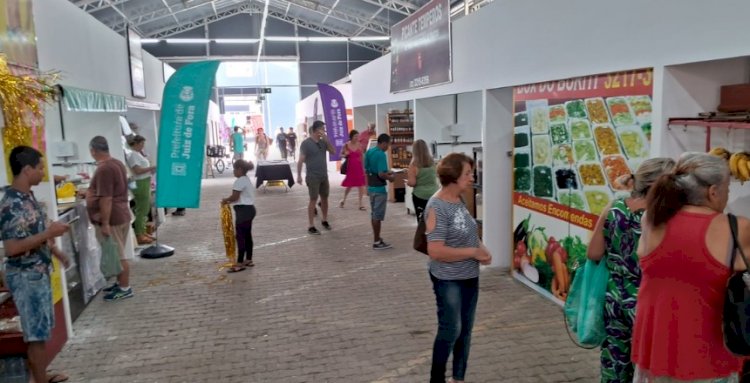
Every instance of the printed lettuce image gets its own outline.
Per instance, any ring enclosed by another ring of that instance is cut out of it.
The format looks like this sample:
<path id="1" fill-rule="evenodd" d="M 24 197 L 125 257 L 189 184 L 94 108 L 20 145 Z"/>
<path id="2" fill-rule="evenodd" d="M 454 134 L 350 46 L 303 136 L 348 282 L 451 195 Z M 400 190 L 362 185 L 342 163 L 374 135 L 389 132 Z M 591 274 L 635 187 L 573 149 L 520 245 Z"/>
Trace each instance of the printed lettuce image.
<path id="1" fill-rule="evenodd" d="M 561 240 L 562 245 L 568 255 L 567 264 L 567 268 L 573 273 L 584 264 L 587 258 L 587 245 L 583 243 L 579 236 L 568 236 Z"/>

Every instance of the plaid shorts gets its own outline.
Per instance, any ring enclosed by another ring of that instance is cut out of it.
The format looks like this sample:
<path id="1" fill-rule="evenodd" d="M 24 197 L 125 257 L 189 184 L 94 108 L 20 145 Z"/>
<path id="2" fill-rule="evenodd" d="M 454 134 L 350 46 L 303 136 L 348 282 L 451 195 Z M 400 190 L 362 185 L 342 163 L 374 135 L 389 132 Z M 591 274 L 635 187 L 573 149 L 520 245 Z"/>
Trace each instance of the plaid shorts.
<path id="1" fill-rule="evenodd" d="M 54 311 L 52 305 L 52 296 L 49 273 L 44 265 L 39 265 L 29 268 L 17 268 L 6 264 L 6 280 L 10 291 L 19 314 L 25 343 L 49 341 L 54 323 Z"/>

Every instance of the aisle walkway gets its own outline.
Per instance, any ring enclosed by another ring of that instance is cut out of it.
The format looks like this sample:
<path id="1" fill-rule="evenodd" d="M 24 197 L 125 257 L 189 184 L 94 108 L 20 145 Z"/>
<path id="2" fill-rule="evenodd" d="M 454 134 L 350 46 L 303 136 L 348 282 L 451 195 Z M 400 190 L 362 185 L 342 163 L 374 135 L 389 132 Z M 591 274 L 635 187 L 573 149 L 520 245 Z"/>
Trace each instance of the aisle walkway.
<path id="1" fill-rule="evenodd" d="M 368 212 L 357 211 L 354 203 L 345 209 L 333 208 L 330 220 L 335 230 L 311 237 L 306 234 L 306 188 L 297 186 L 286 194 L 280 187 L 258 193 L 255 226 L 255 267 L 233 275 L 217 270 L 226 260 L 218 222 L 219 200 L 229 192 L 233 178 L 226 177 L 204 181 L 201 209 L 188 210 L 186 217 L 170 217 L 160 234 L 164 242 L 177 248 L 175 256 L 160 260 L 137 260 L 131 270 L 136 297 L 122 302 L 104 303 L 99 295 L 73 326 L 76 334 L 51 366 L 66 371 L 74 382 L 425 382 L 428 376 L 432 345 L 436 324 L 434 298 L 425 266 L 425 256 L 409 250 L 415 221 L 405 214 L 404 204 L 390 204 L 383 236 L 396 247 L 390 251 L 372 252 Z M 574 347 L 564 331 L 560 309 L 512 280 L 505 272 L 485 269 L 481 278 L 481 289 L 467 382 L 596 382 L 599 353 Z"/>

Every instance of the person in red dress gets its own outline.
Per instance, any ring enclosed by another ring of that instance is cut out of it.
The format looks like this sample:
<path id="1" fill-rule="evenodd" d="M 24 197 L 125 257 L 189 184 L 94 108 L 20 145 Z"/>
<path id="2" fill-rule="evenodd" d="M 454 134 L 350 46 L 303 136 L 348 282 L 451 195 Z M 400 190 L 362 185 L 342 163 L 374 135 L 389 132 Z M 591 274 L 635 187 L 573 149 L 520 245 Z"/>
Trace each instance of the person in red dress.
<path id="1" fill-rule="evenodd" d="M 366 183 L 363 161 L 363 153 L 366 148 L 361 146 L 359 138 L 359 132 L 356 130 L 352 130 L 349 135 L 350 139 L 342 149 L 342 156 L 347 158 L 347 163 L 346 176 L 341 185 L 346 188 L 343 199 L 339 205 L 342 209 L 352 188 L 358 188 L 358 194 L 359 210 L 366 210 L 362 203 L 362 200 Z"/>
<path id="2" fill-rule="evenodd" d="M 726 284 L 733 270 L 745 270 L 739 257 L 729 266 L 732 241 L 727 215 L 723 214 L 727 204 L 729 189 L 729 168 L 723 159 L 702 153 L 684 153 L 671 173 L 663 175 L 649 191 L 638 251 L 642 273 L 642 279 L 638 297 L 632 347 L 632 359 L 636 366 L 634 382 L 738 382 L 742 361 L 725 348 L 722 331 L 722 314 Z M 739 217 L 739 244 L 746 253 L 750 253 L 750 220 Z"/>

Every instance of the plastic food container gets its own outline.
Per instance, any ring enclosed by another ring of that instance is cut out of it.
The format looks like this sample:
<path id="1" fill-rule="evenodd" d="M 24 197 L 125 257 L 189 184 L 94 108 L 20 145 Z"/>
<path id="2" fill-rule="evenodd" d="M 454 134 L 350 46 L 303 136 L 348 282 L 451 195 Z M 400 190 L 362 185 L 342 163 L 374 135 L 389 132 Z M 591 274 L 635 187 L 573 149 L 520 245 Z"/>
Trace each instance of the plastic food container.
<path id="1" fill-rule="evenodd" d="M 635 116 L 636 120 L 640 123 L 645 123 L 651 121 L 652 105 L 650 97 L 646 95 L 642 95 L 640 96 L 632 96 L 628 98 L 628 101 L 632 112 Z"/>
<path id="2" fill-rule="evenodd" d="M 529 148 L 521 148 L 515 150 L 513 160 L 514 168 L 528 168 L 532 166 L 531 158 L 531 154 Z"/>
<path id="3" fill-rule="evenodd" d="M 589 118 L 592 122 L 596 124 L 600 124 L 609 123 L 609 118 L 603 98 L 590 98 L 585 100 L 585 102 Z"/>
<path id="4" fill-rule="evenodd" d="M 528 126 L 521 126 L 514 128 L 514 148 L 528 148 L 530 145 L 530 132 Z"/>
<path id="5" fill-rule="evenodd" d="M 557 192 L 557 201 L 561 204 L 570 207 L 570 208 L 588 212 L 589 210 L 587 202 L 585 197 L 583 193 L 579 191 L 573 190 L 561 190 Z"/>
<path id="6" fill-rule="evenodd" d="M 649 142 L 641 128 L 636 126 L 617 127 L 617 131 L 620 142 L 625 153 L 629 159 L 646 158 L 649 156 Z"/>
<path id="7" fill-rule="evenodd" d="M 583 186 L 592 186 L 607 187 L 607 182 L 605 176 L 600 163 L 596 162 L 585 162 L 578 164 L 578 174 L 580 178 L 581 182 Z"/>
<path id="8" fill-rule="evenodd" d="M 581 100 L 572 100 L 565 103 L 565 107 L 569 118 L 573 118 L 586 119 L 588 116 L 586 109 L 585 103 Z"/>
<path id="9" fill-rule="evenodd" d="M 515 168 L 514 171 L 514 190 L 518 192 L 530 193 L 532 188 L 532 183 L 531 168 Z"/>
<path id="10" fill-rule="evenodd" d="M 584 189 L 584 194 L 590 213 L 599 216 L 606 207 L 612 200 L 612 195 L 611 191 L 607 188 L 603 187 L 588 187 Z"/>
<path id="11" fill-rule="evenodd" d="M 552 144 L 558 144 L 570 142 L 570 138 L 571 136 L 569 131 L 564 121 L 559 123 L 555 123 L 550 125 L 550 133 Z"/>
<path id="12" fill-rule="evenodd" d="M 593 141 L 583 140 L 573 140 L 573 145 L 575 156 L 576 162 L 594 161 L 598 161 L 599 159 L 595 145 Z"/>
<path id="13" fill-rule="evenodd" d="M 610 113 L 613 122 L 615 126 L 622 126 L 631 125 L 635 124 L 635 119 L 631 111 L 626 99 L 623 97 L 612 97 L 607 99 L 607 103 Z"/>
<path id="14" fill-rule="evenodd" d="M 591 130 L 589 121 L 585 119 L 571 119 L 568 124 L 571 135 L 572 140 L 589 140 L 593 138 Z"/>
<path id="15" fill-rule="evenodd" d="M 575 163 L 572 144 L 564 144 L 554 145 L 552 148 L 552 162 L 553 166 L 558 167 L 568 167 Z"/>
<path id="16" fill-rule="evenodd" d="M 630 169 L 624 157 L 620 155 L 613 155 L 602 158 L 602 165 L 610 185 L 613 190 L 626 190 L 627 188 L 617 182 L 618 178 L 625 175 L 631 174 Z"/>
<path id="17" fill-rule="evenodd" d="M 557 167 L 553 169 L 553 173 L 554 177 L 556 190 L 562 190 L 571 189 L 576 190 L 580 189 L 580 182 L 578 177 L 577 172 L 574 168 L 566 167 Z"/>
<path id="18" fill-rule="evenodd" d="M 532 138 L 532 143 L 533 165 L 551 165 L 551 150 L 550 137 L 547 135 L 533 135 Z"/>
<path id="19" fill-rule="evenodd" d="M 547 111 L 547 107 L 538 107 L 531 110 L 531 117 L 530 115 L 531 130 L 532 134 L 547 134 L 549 130 L 549 125 Z"/>
<path id="20" fill-rule="evenodd" d="M 550 124 L 560 123 L 564 123 L 567 119 L 567 114 L 566 109 L 564 105 L 554 105 L 549 107 L 549 120 Z"/>
<path id="21" fill-rule="evenodd" d="M 551 168 L 548 166 L 534 166 L 533 171 L 533 192 L 534 196 L 544 198 L 554 198 L 554 189 L 553 184 L 554 182 Z"/>
<path id="22" fill-rule="evenodd" d="M 521 126 L 525 126 L 529 125 L 528 115 L 527 112 L 519 112 L 514 114 L 514 126 L 516 127 Z"/>
<path id="23" fill-rule="evenodd" d="M 599 153 L 603 156 L 617 154 L 621 154 L 621 152 L 618 140 L 614 130 L 610 125 L 598 125 L 594 127 L 593 131 Z"/>

